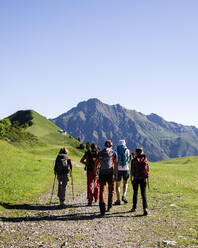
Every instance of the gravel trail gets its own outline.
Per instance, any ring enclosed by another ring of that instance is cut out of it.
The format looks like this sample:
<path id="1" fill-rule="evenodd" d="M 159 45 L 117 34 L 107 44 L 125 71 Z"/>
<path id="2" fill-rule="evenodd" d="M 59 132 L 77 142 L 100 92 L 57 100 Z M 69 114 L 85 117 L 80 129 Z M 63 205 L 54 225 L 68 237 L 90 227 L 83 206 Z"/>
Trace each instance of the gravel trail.
<path id="1" fill-rule="evenodd" d="M 198 246 L 178 245 L 171 245 L 163 244 L 163 240 L 166 236 L 158 231 L 158 227 L 167 223 L 166 227 L 170 229 L 169 233 L 175 231 L 175 223 L 174 219 L 167 220 L 159 215 L 157 216 L 158 209 L 157 206 L 151 208 L 148 216 L 143 216 L 141 206 L 141 197 L 139 197 L 138 204 L 139 207 L 137 213 L 130 213 L 132 196 L 130 196 L 129 203 L 118 206 L 114 206 L 105 216 L 101 217 L 100 215 L 98 203 L 95 203 L 91 206 L 87 206 L 86 192 L 76 194 L 74 200 L 72 197 L 71 183 L 68 184 L 66 196 L 66 208 L 62 209 L 58 208 L 58 199 L 55 193 L 51 205 L 49 205 L 49 200 L 51 196 L 51 192 L 44 194 L 38 199 L 37 203 L 13 205 L 11 204 L 2 204 L 6 210 L 1 213 L 0 222 L 0 248 L 80 248 L 117 248 L 121 247 L 125 248 L 151 248 L 168 247 L 172 246 L 180 248 L 187 247 L 193 248 Z M 77 163 L 74 165 L 83 168 L 83 167 Z M 55 192 L 57 191 L 57 182 L 56 184 Z M 179 234 L 181 238 L 186 238 L 184 237 Z"/>
<path id="2" fill-rule="evenodd" d="M 58 202 L 55 202 L 51 205 L 44 205 L 50 197 L 50 193 L 46 194 L 41 197 L 36 205 L 11 205 L 6 207 L 11 209 L 8 212 L 15 209 L 15 216 L 12 214 L 0 218 L 0 247 L 16 247 L 41 247 L 45 248 L 52 247 L 125 247 L 147 247 L 140 244 L 141 237 L 141 233 L 140 229 L 142 221 L 145 217 L 138 216 L 128 212 L 131 204 L 128 206 L 128 210 L 123 210 L 124 205 L 118 206 L 114 206 L 111 212 L 107 213 L 104 217 L 100 216 L 98 203 L 94 203 L 91 207 L 87 206 L 86 193 L 85 192 L 79 196 L 76 196 L 74 200 L 70 199 L 67 203 L 67 207 L 63 209 L 58 208 Z"/>

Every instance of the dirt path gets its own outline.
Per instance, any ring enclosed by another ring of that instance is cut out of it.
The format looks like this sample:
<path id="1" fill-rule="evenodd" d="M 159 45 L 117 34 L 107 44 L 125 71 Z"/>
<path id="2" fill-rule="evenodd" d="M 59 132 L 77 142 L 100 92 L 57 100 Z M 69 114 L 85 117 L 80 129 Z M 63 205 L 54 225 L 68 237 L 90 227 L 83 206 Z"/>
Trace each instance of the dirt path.
<path id="1" fill-rule="evenodd" d="M 166 237 L 166 233 L 163 234 L 158 231 L 158 227 L 163 226 L 165 222 L 168 229 L 170 234 L 175 230 L 174 219 L 167 222 L 166 218 L 157 217 L 158 210 L 157 207 L 150 207 L 150 212 L 148 216 L 142 216 L 141 201 L 139 196 L 138 209 L 137 213 L 130 213 L 131 205 L 131 198 L 128 204 L 118 206 L 114 206 L 109 213 L 102 217 L 100 215 L 98 203 L 94 203 L 91 207 L 87 206 L 86 192 L 75 196 L 74 200 L 72 199 L 71 188 L 71 184 L 67 188 L 66 201 L 67 207 L 63 209 L 58 208 L 58 199 L 55 194 L 51 205 L 47 204 L 51 196 L 51 192 L 41 196 L 36 204 L 12 205 L 4 204 L 5 211 L 0 219 L 0 248 L 29 248 L 33 247 L 40 248 L 76 248 L 74 247 L 83 248 L 114 248 L 118 247 L 129 248 L 142 248 L 169 247 L 173 245 L 162 244 Z M 198 247 L 196 246 L 180 245 L 174 244 L 173 247 Z M 176 236 L 172 235 L 173 239 Z M 79 165 L 82 169 L 84 168 Z"/>
<path id="2" fill-rule="evenodd" d="M 114 206 L 111 212 L 102 217 L 100 216 L 98 203 L 96 203 L 90 207 L 87 206 L 86 193 L 85 193 L 66 203 L 69 205 L 64 209 L 58 209 L 56 205 L 44 205 L 50 197 L 50 194 L 43 195 L 39 200 L 38 204 L 34 205 L 10 205 L 4 206 L 11 211 L 14 209 L 15 216 L 10 212 L 11 214 L 1 218 L 0 225 L 0 247 L 16 247 L 42 247 L 44 248 L 50 247 L 143 247 L 158 247 L 157 244 L 151 244 L 147 237 L 142 238 L 142 232 L 146 232 L 147 227 L 146 224 L 142 230 L 141 227 L 144 219 L 148 219 L 149 217 L 143 217 L 136 214 L 129 213 L 130 205 Z"/>

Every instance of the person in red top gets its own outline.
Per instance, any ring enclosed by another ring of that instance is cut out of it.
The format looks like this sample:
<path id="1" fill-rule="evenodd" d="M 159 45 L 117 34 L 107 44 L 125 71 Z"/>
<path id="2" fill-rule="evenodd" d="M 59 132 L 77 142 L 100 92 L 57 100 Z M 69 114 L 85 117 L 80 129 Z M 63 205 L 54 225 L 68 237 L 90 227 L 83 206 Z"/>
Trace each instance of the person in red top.
<path id="1" fill-rule="evenodd" d="M 143 149 L 141 148 L 136 148 L 136 155 L 131 162 L 131 181 L 133 188 L 134 192 L 133 193 L 133 206 L 130 212 L 134 212 L 136 211 L 137 203 L 138 189 L 140 184 L 143 208 L 143 215 L 148 215 L 148 207 L 146 191 L 146 187 L 149 174 L 149 167 L 147 155 L 143 154 Z"/>
<path id="2" fill-rule="evenodd" d="M 64 147 L 63 146 L 60 150 L 58 155 L 57 156 L 54 168 L 54 174 L 57 175 L 58 183 L 58 192 L 57 196 L 59 197 L 60 202 L 60 206 L 63 207 L 65 206 L 64 201 L 65 201 L 65 197 L 67 182 L 69 181 L 68 174 L 70 172 L 72 172 L 72 163 L 70 157 L 68 157 L 68 150 Z"/>
<path id="3" fill-rule="evenodd" d="M 87 172 L 87 191 L 88 205 L 91 206 L 94 198 L 96 203 L 97 202 L 99 194 L 99 182 L 97 174 L 97 167 L 99 162 L 97 160 L 98 148 L 96 144 L 92 143 L 91 146 L 91 150 L 89 150 L 86 152 L 85 153 L 81 159 L 80 162 L 85 165 L 85 169 Z"/>

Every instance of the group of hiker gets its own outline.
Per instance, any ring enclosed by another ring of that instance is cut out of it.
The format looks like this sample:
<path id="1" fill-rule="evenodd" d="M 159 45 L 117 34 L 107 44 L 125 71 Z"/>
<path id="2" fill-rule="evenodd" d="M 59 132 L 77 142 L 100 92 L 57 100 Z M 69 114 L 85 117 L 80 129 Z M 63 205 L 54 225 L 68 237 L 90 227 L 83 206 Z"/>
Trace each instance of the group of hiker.
<path id="1" fill-rule="evenodd" d="M 113 150 L 113 145 L 111 140 L 106 140 L 103 148 L 101 151 L 96 144 L 92 143 L 91 148 L 87 151 L 85 153 L 81 159 L 80 162 L 85 165 L 85 168 L 87 176 L 87 192 L 88 206 L 91 206 L 93 202 L 99 201 L 100 214 L 103 215 L 111 209 L 113 205 L 118 205 L 122 203 L 127 204 L 128 202 L 127 197 L 128 181 L 130 177 L 133 188 L 133 204 L 130 212 L 136 212 L 137 203 L 138 189 L 140 184 L 143 207 L 143 215 L 148 215 L 148 207 L 146 193 L 147 180 L 149 175 L 149 166 L 147 157 L 141 148 L 136 148 L 135 154 L 133 153 L 127 148 L 125 140 L 120 140 L 118 146 Z M 66 186 L 68 181 L 68 175 L 69 171 L 72 172 L 72 165 L 70 157 L 69 159 L 67 148 L 62 147 L 57 157 L 54 168 L 55 175 L 57 175 L 58 183 L 58 195 L 60 202 L 60 206 L 64 206 Z M 108 195 L 107 206 L 105 199 L 106 185 L 108 185 Z M 114 192 L 114 181 L 116 185 L 116 200 L 113 204 Z M 120 187 L 122 178 L 123 180 L 123 184 L 122 199 L 120 196 L 121 192 Z"/>

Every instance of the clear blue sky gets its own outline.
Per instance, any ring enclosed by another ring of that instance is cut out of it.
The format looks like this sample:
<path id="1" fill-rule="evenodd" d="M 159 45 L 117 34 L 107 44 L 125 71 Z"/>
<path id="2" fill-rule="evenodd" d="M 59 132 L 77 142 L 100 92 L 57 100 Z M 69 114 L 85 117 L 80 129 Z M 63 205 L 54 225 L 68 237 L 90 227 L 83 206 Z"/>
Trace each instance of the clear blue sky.
<path id="1" fill-rule="evenodd" d="M 120 104 L 128 109 L 134 109 L 145 114 L 156 113 L 168 121 L 174 121 L 181 124 L 198 126 L 197 102 L 198 88 L 198 17 L 197 13 L 198 5 L 198 0 L 82 0 L 0 0 L 0 7 L 0 119 L 22 109 L 32 109 L 49 118 L 56 117 L 74 107 L 81 101 L 95 97 L 108 104 Z"/>

